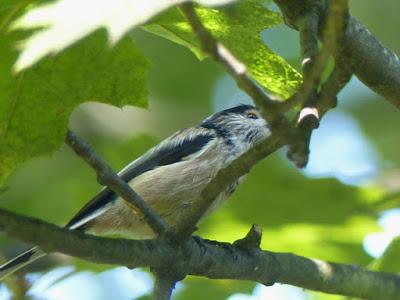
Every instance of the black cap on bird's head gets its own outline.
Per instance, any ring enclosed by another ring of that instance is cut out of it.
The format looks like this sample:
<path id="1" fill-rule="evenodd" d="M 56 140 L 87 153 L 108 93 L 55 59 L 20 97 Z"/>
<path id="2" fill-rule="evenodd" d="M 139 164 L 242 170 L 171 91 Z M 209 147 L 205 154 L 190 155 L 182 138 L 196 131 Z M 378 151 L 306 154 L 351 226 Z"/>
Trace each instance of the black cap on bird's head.
<path id="1" fill-rule="evenodd" d="M 251 110 L 257 110 L 257 108 L 255 106 L 247 104 L 240 104 L 240 105 L 230 108 L 217 112 L 205 119 L 204 122 L 208 120 L 209 119 L 213 119 L 217 118 L 221 116 L 225 116 L 231 114 L 242 114 L 242 115 Z"/>
<path id="2" fill-rule="evenodd" d="M 210 125 L 215 123 L 219 120 L 221 120 L 231 115 L 246 115 L 248 112 L 253 111 L 257 111 L 257 108 L 251 105 L 245 104 L 240 104 L 240 105 L 220 111 L 215 113 L 204 120 L 201 125 L 203 127 L 207 127 L 207 125 Z"/>
<path id="3" fill-rule="evenodd" d="M 206 128 L 213 129 L 222 136 L 230 140 L 233 138 L 244 138 L 241 140 L 253 143 L 262 136 L 269 134 L 269 130 L 267 124 L 260 114 L 257 108 L 251 105 L 243 104 L 218 112 L 210 116 L 203 121 L 200 126 Z"/>

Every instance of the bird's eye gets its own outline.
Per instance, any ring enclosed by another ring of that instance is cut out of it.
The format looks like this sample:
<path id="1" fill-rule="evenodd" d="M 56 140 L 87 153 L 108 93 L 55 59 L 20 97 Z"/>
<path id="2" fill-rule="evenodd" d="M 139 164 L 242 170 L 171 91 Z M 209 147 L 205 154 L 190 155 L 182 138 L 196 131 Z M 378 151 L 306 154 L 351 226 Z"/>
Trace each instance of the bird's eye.
<path id="1" fill-rule="evenodd" d="M 258 119 L 258 117 L 254 112 L 250 112 L 246 114 L 247 118 L 254 119 Z"/>

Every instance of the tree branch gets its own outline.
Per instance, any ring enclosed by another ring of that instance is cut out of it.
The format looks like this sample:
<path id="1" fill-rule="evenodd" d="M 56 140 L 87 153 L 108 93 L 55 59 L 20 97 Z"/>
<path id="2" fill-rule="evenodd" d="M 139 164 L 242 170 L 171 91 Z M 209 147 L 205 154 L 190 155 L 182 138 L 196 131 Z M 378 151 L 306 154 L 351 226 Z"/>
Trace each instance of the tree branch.
<path id="1" fill-rule="evenodd" d="M 67 230 L 33 218 L 22 216 L 0 209 L 0 229 L 9 235 L 37 245 L 46 252 L 60 252 L 96 262 L 160 269 L 165 268 L 173 262 L 175 269 L 187 274 L 202 276 L 215 279 L 235 279 L 255 281 L 267 285 L 271 285 L 275 283 L 283 283 L 318 291 L 368 299 L 393 300 L 397 299 L 400 292 L 400 277 L 394 274 L 370 271 L 364 268 L 352 265 L 331 263 L 315 259 L 311 259 L 288 253 L 277 253 L 261 250 L 256 247 L 251 248 L 219 242 L 206 240 L 196 237 L 188 239 L 181 247 L 176 247 L 163 238 L 159 238 L 155 240 L 132 240 L 104 238 L 87 235 L 80 232 Z"/>
<path id="2" fill-rule="evenodd" d="M 400 61 L 397 55 L 392 51 L 387 48 L 364 26 L 360 22 L 350 15 L 348 19 L 346 31 L 341 41 L 343 53 L 334 53 L 336 59 L 341 61 L 350 68 L 363 83 L 397 107 L 400 108 Z M 296 24 L 298 19 L 305 15 L 316 2 L 321 7 L 322 21 L 326 16 L 326 4 L 327 0 L 308 0 L 304 1 L 290 0 L 274 0 L 281 10 L 284 16 L 285 22 L 293 28 L 298 29 Z"/>
<path id="3" fill-rule="evenodd" d="M 349 14 L 347 0 L 337 0 L 325 6 L 321 2 L 315 1 L 309 3 L 308 11 L 300 16 L 291 21 L 293 26 L 299 29 L 301 50 L 303 59 L 302 64 L 303 75 L 304 81 L 295 95 L 283 103 L 284 108 L 290 108 L 298 104 L 302 104 L 302 109 L 298 116 L 297 124 L 300 138 L 290 145 L 287 155 L 289 159 L 295 162 L 298 167 L 305 167 L 308 161 L 310 140 L 313 130 L 319 127 L 320 120 L 324 113 L 330 109 L 336 106 L 336 95 L 341 90 L 351 77 L 351 73 L 346 65 L 342 63 L 341 59 L 343 52 L 340 42 L 342 41 L 347 24 Z M 320 83 L 323 72 L 325 70 L 329 57 L 332 53 L 336 53 L 335 60 L 335 68 L 326 82 L 320 88 Z M 321 33 L 324 44 L 322 50 L 318 52 L 318 34 Z"/>
<path id="4" fill-rule="evenodd" d="M 398 108 L 400 108 L 400 62 L 399 58 L 394 52 L 387 48 L 365 27 L 357 20 L 351 16 L 349 20 L 348 27 L 345 34 L 343 47 L 345 55 L 345 60 L 352 68 L 357 77 L 366 85 Z"/>
<path id="5" fill-rule="evenodd" d="M 194 202 L 190 211 L 186 217 L 179 223 L 175 227 L 177 232 L 181 232 L 178 238 L 183 239 L 188 237 L 193 231 L 193 229 L 219 194 L 224 190 L 236 179 L 243 175 L 247 174 L 252 167 L 259 161 L 274 152 L 287 143 L 287 139 L 290 139 L 290 135 L 291 133 L 289 129 L 283 129 L 279 130 L 276 130 L 272 135 L 255 146 L 235 160 L 227 167 L 219 171 L 215 177 L 211 181 L 202 192 L 199 200 Z"/>
<path id="6" fill-rule="evenodd" d="M 318 35 L 319 15 L 316 7 L 312 7 L 310 11 L 299 19 L 297 23 L 299 30 L 302 61 L 303 82 L 298 91 L 290 98 L 286 101 L 282 103 L 282 108 L 288 110 L 299 104 L 303 106 L 308 99 L 313 91 L 315 92 L 319 84 L 320 78 L 325 67 L 329 53 L 326 46 L 320 54 L 318 48 Z"/>

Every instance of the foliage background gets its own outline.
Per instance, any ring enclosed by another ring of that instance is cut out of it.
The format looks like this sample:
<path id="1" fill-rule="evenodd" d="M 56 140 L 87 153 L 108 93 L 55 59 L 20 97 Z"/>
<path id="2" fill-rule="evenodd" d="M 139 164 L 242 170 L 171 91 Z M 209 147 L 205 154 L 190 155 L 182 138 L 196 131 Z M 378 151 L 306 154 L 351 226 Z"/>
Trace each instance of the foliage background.
<path id="1" fill-rule="evenodd" d="M 247 179 L 225 207 L 210 217 L 201 225 L 199 234 L 207 238 L 230 241 L 243 237 L 253 222 L 262 225 L 264 232 L 262 249 L 287 252 L 338 262 L 368 265 L 374 260 L 362 246 L 366 235 L 382 230 L 377 222 L 383 211 L 396 207 L 400 198 L 400 167 L 398 131 L 400 120 L 395 109 L 353 80 L 340 97 L 339 107 L 328 114 L 317 134 L 313 136 L 310 165 L 305 171 L 298 170 L 285 159 L 284 152 L 277 153 L 261 162 L 252 170 Z M 179 128 L 191 126 L 212 112 L 248 100 L 216 64 L 208 59 L 200 61 L 187 49 L 142 30 L 136 30 L 127 37 L 134 39 L 138 47 L 146 56 L 152 66 L 149 72 L 149 110 L 127 107 L 119 108 L 97 103 L 85 103 L 74 111 L 69 121 L 71 128 L 90 141 L 96 150 L 117 170 L 165 137 Z M 17 212 L 37 217 L 62 225 L 100 188 L 92 171 L 65 146 L 53 155 L 31 160 L 18 169 L 7 182 L 9 189 L 0 194 L 0 206 Z M 54 300 L 68 298 L 67 289 L 74 290 L 83 279 L 91 292 L 80 296 L 86 299 L 107 299 L 112 295 L 121 299 L 130 299 L 150 289 L 150 279 L 138 271 L 132 273 L 122 269 L 104 272 L 114 266 L 99 266 L 75 259 L 57 256 L 52 259 L 74 266 L 77 273 L 59 280 L 54 272 L 41 280 L 42 287 L 31 291 L 31 295 L 46 295 Z M 397 16 L 400 6 L 397 0 L 373 1 L 352 0 L 351 11 L 387 46 L 399 53 L 400 42 L 394 29 L 400 26 Z M 175 299 L 224 299 L 233 293 L 252 293 L 254 283 L 188 278 L 179 286 Z M 262 38 L 270 47 L 289 61 L 294 67 L 299 67 L 298 34 L 282 25 L 261 33 Z M 16 252 L 18 242 L 1 236 L 1 247 L 6 255 Z M 338 297 L 296 292 L 293 299 L 341 299 Z M 77 77 L 72 77 L 67 87 L 74 94 L 83 87 L 73 85 Z M 391 261 L 392 271 L 400 272 L 400 261 Z M 267 289 L 271 300 L 274 291 Z M 87 269 L 94 273 L 78 273 Z M 1 295 L 7 296 L 3 286 Z M 94 41 L 100 47 L 107 46 Z M 102 84 L 100 75 L 98 85 Z"/>

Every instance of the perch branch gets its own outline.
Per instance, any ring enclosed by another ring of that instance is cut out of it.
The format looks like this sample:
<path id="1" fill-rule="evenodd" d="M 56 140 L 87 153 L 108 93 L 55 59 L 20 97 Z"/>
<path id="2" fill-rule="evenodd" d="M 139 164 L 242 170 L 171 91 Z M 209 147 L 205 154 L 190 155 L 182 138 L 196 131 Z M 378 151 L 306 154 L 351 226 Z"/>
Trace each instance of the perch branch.
<path id="1" fill-rule="evenodd" d="M 336 61 L 341 61 L 343 65 L 348 66 L 353 73 L 367 86 L 383 97 L 398 108 L 400 108 L 400 60 L 394 52 L 387 48 L 363 25 L 356 19 L 349 14 L 345 31 L 341 41 L 341 51 L 335 52 L 334 55 Z M 288 26 L 298 29 L 296 25 L 296 21 L 309 11 L 313 5 L 318 4 L 322 8 L 318 11 L 325 17 L 326 10 L 325 3 L 328 1 L 319 0 L 321 1 L 309 0 L 304 1 L 292 0 L 274 0 L 282 12 L 285 20 Z M 336 1 L 329 1 L 332 3 L 338 2 Z"/>
<path id="2" fill-rule="evenodd" d="M 278 283 L 288 284 L 308 289 L 366 299 L 396 300 L 400 294 L 400 276 L 388 273 L 370 271 L 359 266 L 333 263 L 303 257 L 288 253 L 278 253 L 260 250 L 256 247 L 250 248 L 219 242 L 206 240 L 196 237 L 190 238 L 184 242 L 184 251 L 180 248 L 172 246 L 166 239 L 160 238 L 153 240 L 131 240 L 96 237 L 75 231 L 70 231 L 30 217 L 23 216 L 0 209 L 0 229 L 8 235 L 39 246 L 46 252 L 61 252 L 95 262 L 162 269 L 174 262 L 174 268 L 184 274 L 188 274 L 216 279 L 234 279 L 255 281 L 267 285 Z"/>

